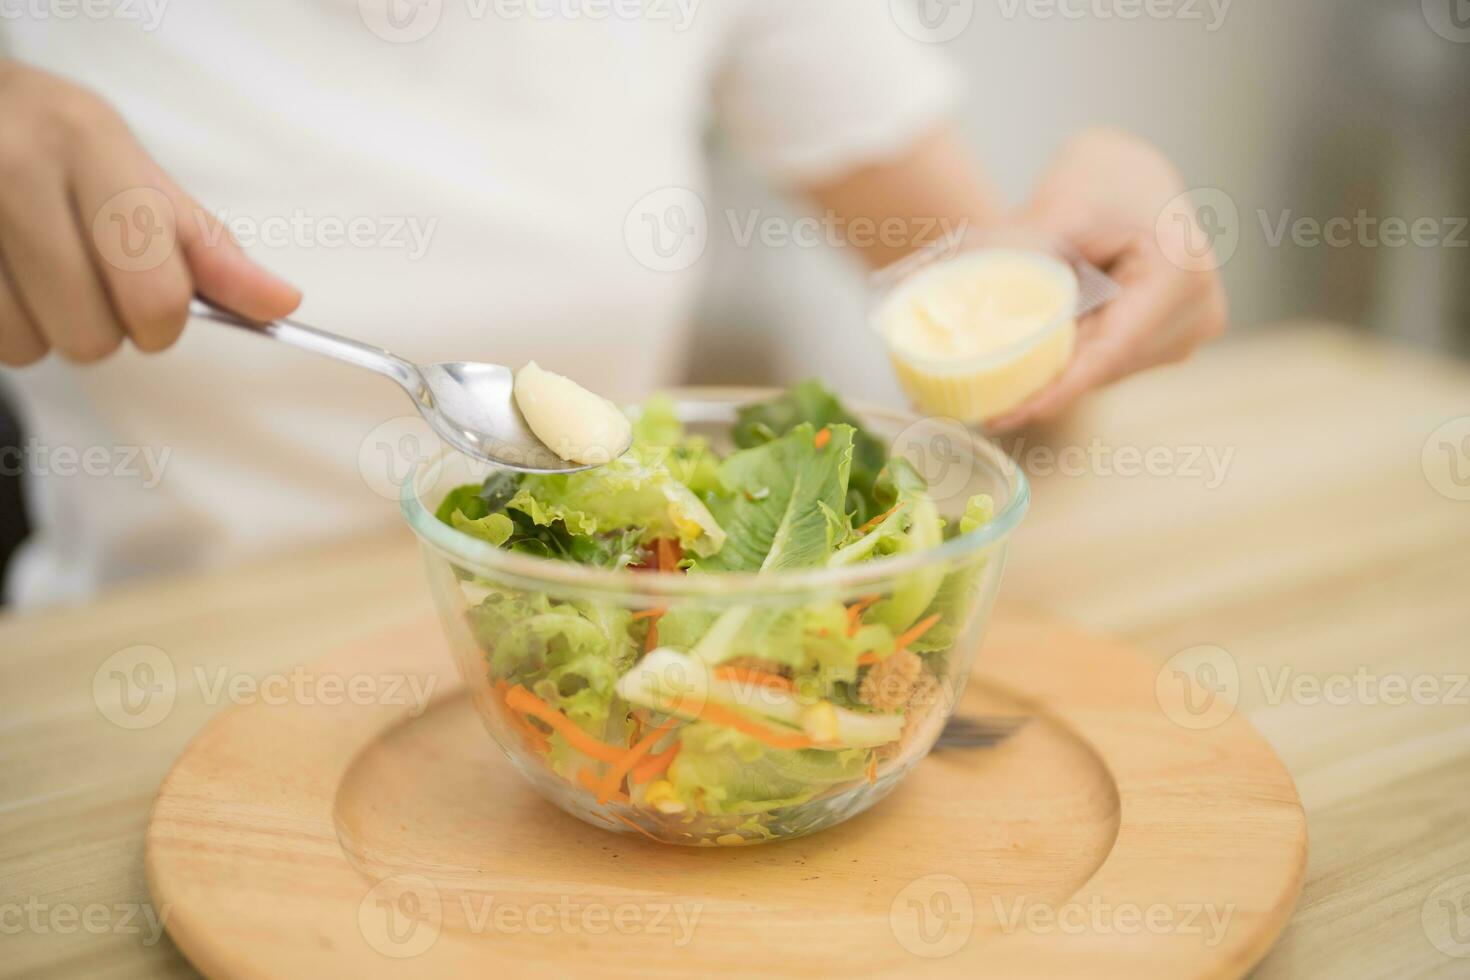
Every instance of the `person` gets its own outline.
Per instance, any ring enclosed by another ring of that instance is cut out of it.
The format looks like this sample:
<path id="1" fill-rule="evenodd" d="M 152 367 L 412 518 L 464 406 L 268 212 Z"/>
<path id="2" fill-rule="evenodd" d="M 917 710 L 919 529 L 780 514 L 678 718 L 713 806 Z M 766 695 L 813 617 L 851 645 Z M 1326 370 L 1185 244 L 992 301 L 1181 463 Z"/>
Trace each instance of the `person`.
<path id="1" fill-rule="evenodd" d="M 1216 274 L 1169 261 L 1159 207 L 1185 187 L 1161 152 L 1123 132 L 1093 129 L 1067 142 L 1018 212 L 1004 210 L 949 122 L 958 88 L 954 69 L 901 29 L 884 4 L 834 0 L 572 4 L 538 0 L 314 0 L 246 4 L 199 0 L 184 5 L 106 4 L 70 18 L 34 3 L 0 21 L 9 60 L 0 61 L 0 353 L 27 432 L 27 493 L 35 530 L 14 561 L 8 599 L 21 605 L 75 599 L 135 574 L 216 566 L 280 547 L 380 525 L 387 511 L 370 470 L 405 454 L 411 408 L 377 379 L 213 324 L 185 325 L 194 294 L 261 321 L 291 314 L 424 361 L 478 359 L 515 366 L 533 358 L 621 400 L 676 381 L 702 267 L 668 271 L 640 261 L 627 236 L 638 202 L 669 188 L 698 195 L 710 123 L 771 180 L 843 220 L 1021 222 L 1067 241 L 1125 285 L 1121 297 L 1085 322 L 1073 363 L 1055 383 L 997 426 L 1005 430 L 1063 411 L 1087 390 L 1184 355 L 1225 327 L 1224 297 Z M 864 257 L 879 267 L 902 249 L 873 242 Z"/>

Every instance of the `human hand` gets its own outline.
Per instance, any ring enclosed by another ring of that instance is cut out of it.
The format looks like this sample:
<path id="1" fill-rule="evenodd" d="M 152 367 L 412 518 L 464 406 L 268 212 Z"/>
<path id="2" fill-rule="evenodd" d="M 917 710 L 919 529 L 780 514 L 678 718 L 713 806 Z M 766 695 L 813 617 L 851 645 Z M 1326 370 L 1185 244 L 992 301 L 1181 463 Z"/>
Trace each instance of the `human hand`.
<path id="1" fill-rule="evenodd" d="M 1069 246 L 1121 283 L 1122 291 L 1115 299 L 1079 322 L 1077 345 L 1070 363 L 1058 378 L 1015 410 L 986 424 L 1000 433 L 1062 413 L 1088 391 L 1148 368 L 1181 360 L 1202 343 L 1223 333 L 1227 322 L 1227 304 L 1220 278 L 1205 247 L 1209 240 L 1195 222 L 1193 210 L 1178 201 L 1185 190 L 1181 177 L 1157 149 L 1137 138 L 1112 130 L 1089 130 L 1069 142 L 1043 176 L 1016 222 Z"/>
<path id="2" fill-rule="evenodd" d="M 299 305 L 301 292 L 250 261 L 224 228 L 175 184 L 138 144 L 120 117 L 97 96 L 60 79 L 12 61 L 0 64 L 0 223 L 0 365 L 24 366 L 40 359 L 52 347 L 72 362 L 93 362 L 115 351 L 126 337 L 144 352 L 168 348 L 180 336 L 195 292 L 250 318 L 264 320 L 282 317 Z"/>

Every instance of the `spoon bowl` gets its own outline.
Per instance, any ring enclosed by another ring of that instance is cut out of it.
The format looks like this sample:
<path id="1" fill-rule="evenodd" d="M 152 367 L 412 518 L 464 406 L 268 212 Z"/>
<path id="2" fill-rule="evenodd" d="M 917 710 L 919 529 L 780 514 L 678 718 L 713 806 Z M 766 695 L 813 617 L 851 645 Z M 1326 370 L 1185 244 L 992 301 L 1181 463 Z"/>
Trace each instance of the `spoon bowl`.
<path id="1" fill-rule="evenodd" d="M 422 415 L 438 435 L 453 447 L 469 455 L 503 466 L 534 473 L 575 472 L 589 467 L 561 459 L 532 432 L 516 406 L 513 391 L 514 373 L 504 366 L 480 362 L 440 362 L 419 368 L 427 404 L 416 395 Z"/>
<path id="2" fill-rule="evenodd" d="M 191 306 L 191 316 L 245 329 L 297 347 L 388 376 L 411 396 L 424 420 L 449 446 L 470 457 L 504 468 L 529 473 L 569 473 L 589 469 L 589 465 L 563 460 L 531 431 L 514 400 L 514 371 L 502 365 L 477 362 L 444 362 L 421 366 L 388 351 L 286 319 L 267 322 L 253 321 L 198 297 Z M 622 455 L 629 448 L 626 444 L 610 455 L 612 459 Z"/>

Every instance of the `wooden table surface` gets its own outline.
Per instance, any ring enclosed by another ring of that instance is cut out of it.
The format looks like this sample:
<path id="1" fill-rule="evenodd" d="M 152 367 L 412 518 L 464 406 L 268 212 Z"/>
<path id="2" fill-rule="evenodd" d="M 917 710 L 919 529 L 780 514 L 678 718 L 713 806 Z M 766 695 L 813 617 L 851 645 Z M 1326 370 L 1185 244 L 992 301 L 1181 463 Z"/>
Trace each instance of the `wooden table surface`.
<path id="1" fill-rule="evenodd" d="M 1014 541 L 1003 595 L 1126 639 L 1165 662 L 1182 651 L 1211 646 L 1212 683 L 1260 728 L 1295 776 L 1308 816 L 1311 849 L 1306 889 L 1287 933 L 1255 973 L 1259 977 L 1465 977 L 1470 970 L 1470 825 L 1470 499 L 1470 423 L 1470 368 L 1387 346 L 1334 327 L 1303 325 L 1268 330 L 1210 350 L 1186 365 L 1137 378 L 1097 398 L 1076 418 L 1018 448 L 1037 489 L 1032 513 Z M 321 547 L 226 572 L 119 589 L 84 607 L 0 618 L 0 975 L 138 977 L 194 974 L 158 928 L 143 878 L 142 841 L 152 796 L 174 757 L 209 716 L 229 703 L 219 684 L 288 670 L 334 646 L 425 614 L 429 604 L 413 544 L 401 529 Z M 93 683 L 111 684 L 107 658 L 138 644 L 158 647 L 177 670 L 177 694 L 166 716 L 143 728 L 117 724 L 99 710 Z"/>

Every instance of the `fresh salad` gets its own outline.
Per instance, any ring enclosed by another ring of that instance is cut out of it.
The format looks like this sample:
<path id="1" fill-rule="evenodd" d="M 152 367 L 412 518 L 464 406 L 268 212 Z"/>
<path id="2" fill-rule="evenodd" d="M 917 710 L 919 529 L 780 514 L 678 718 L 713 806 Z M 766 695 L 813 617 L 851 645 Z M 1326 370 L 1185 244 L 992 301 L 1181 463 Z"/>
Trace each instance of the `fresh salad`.
<path id="1" fill-rule="evenodd" d="M 927 749 L 947 713 L 948 655 L 973 610 L 986 562 L 982 552 L 953 567 L 926 567 L 884 579 L 884 593 L 792 602 L 765 599 L 746 605 L 681 598 L 667 608 L 632 609 L 609 600 L 564 599 L 512 588 L 461 570 L 459 585 L 468 602 L 467 617 L 507 731 L 561 779 L 583 788 L 600 804 L 620 804 L 671 822 L 714 817 L 745 835 L 780 830 L 782 809 L 867 786 L 888 763 L 910 761 Z M 820 384 L 807 381 L 772 400 L 744 407 L 731 433 L 735 448 L 721 457 L 704 437 L 685 431 L 668 399 L 650 399 L 635 420 L 633 449 L 609 465 L 572 474 L 522 475 L 501 472 L 451 491 L 437 510 L 438 520 L 498 548 L 551 560 L 645 575 L 712 576 L 851 566 L 927 549 L 991 521 L 992 499 L 973 496 L 958 521 L 944 521 L 920 474 L 868 431 Z"/>

